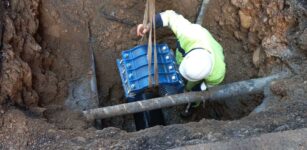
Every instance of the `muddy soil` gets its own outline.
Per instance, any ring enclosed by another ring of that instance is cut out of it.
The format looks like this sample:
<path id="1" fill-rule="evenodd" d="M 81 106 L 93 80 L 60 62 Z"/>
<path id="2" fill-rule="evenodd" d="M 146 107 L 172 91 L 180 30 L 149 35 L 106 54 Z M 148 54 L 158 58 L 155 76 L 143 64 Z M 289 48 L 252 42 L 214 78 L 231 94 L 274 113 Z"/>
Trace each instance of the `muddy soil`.
<path id="1" fill-rule="evenodd" d="M 286 70 L 292 72 L 295 76 L 287 80 L 275 82 L 263 95 L 238 97 L 228 99 L 221 103 L 207 103 L 204 108 L 200 108 L 194 116 L 186 120 L 179 117 L 178 112 L 182 110 L 183 106 L 169 109 L 165 109 L 168 124 L 179 124 L 164 127 L 160 126 L 137 132 L 129 133 L 125 131 L 134 131 L 133 119 L 131 115 L 114 118 L 103 121 L 104 127 L 112 127 L 100 131 L 93 128 L 90 123 L 84 121 L 80 113 L 73 112 L 65 106 L 70 86 L 90 74 L 90 57 L 89 48 L 93 47 L 95 53 L 100 106 L 106 106 L 124 103 L 123 91 L 116 67 L 115 60 L 120 57 L 120 52 L 138 45 L 140 39 L 135 36 L 135 26 L 142 21 L 144 9 L 144 1 L 134 0 L 123 1 L 117 0 L 95 0 L 91 1 L 81 0 L 69 0 L 65 1 L 55 0 L 44 1 L 36 0 L 2 0 L 0 4 L 0 37 L 1 41 L 0 62 L 0 85 L 1 120 L 0 145 L 1 149 L 13 148 L 18 149 L 32 149 L 59 148 L 63 149 L 96 148 L 103 147 L 107 149 L 162 149 L 194 144 L 241 139 L 262 134 L 302 128 L 306 128 L 306 101 L 307 73 L 306 58 L 307 50 L 306 46 L 307 32 L 306 26 L 307 6 L 306 1 L 298 0 L 289 0 L 285 1 L 275 0 L 216 0 L 210 2 L 203 24 L 223 46 L 227 65 L 227 75 L 224 83 L 228 83 L 267 75 Z M 197 14 L 200 2 L 196 0 L 181 0 L 161 1 L 157 0 L 157 7 L 158 11 L 173 9 L 193 22 Z M 158 29 L 158 42 L 168 42 L 174 50 L 175 36 L 167 29 Z M 234 121 L 227 120 L 239 119 Z M 213 118 L 218 120 L 209 120 Z"/>

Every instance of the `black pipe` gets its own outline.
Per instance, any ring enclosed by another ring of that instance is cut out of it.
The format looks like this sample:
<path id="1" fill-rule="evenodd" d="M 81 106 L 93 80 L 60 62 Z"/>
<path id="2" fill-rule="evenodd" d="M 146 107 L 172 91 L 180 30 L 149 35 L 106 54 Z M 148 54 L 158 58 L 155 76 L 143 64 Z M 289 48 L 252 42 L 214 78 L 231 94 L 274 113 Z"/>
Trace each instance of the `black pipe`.
<path id="1" fill-rule="evenodd" d="M 163 114 L 161 109 L 158 109 L 154 110 L 137 113 L 134 114 L 134 118 L 135 122 L 136 130 L 140 130 L 144 129 L 158 125 L 165 125 L 165 122 Z M 145 93 L 141 95 L 141 97 L 135 99 L 135 101 L 143 101 L 149 99 L 155 98 L 154 94 L 150 93 Z"/>

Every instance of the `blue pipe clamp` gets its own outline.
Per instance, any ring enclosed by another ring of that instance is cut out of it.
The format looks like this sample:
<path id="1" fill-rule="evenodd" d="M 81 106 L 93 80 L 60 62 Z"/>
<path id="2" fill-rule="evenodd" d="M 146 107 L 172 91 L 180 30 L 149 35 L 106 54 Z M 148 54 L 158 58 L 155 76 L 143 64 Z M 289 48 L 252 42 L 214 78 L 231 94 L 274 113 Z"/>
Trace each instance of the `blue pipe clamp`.
<path id="1" fill-rule="evenodd" d="M 144 93 L 144 91 L 149 87 L 148 78 L 149 80 L 148 64 L 147 55 L 147 51 L 148 45 L 140 45 L 129 50 L 123 51 L 121 55 L 122 55 L 122 59 L 117 59 L 117 66 L 120 73 L 121 78 L 123 87 L 125 92 L 125 96 L 128 100 L 128 102 L 130 98 L 133 101 L 134 98 L 139 96 Z M 178 66 L 173 52 L 168 46 L 167 44 L 158 44 L 156 45 L 158 60 L 158 69 L 159 83 L 159 87 L 173 87 L 178 91 L 182 91 L 184 87 L 184 83 L 182 78 L 178 70 Z M 151 74 L 152 80 L 153 85 L 157 85 L 154 79 L 154 64 L 152 60 Z"/>

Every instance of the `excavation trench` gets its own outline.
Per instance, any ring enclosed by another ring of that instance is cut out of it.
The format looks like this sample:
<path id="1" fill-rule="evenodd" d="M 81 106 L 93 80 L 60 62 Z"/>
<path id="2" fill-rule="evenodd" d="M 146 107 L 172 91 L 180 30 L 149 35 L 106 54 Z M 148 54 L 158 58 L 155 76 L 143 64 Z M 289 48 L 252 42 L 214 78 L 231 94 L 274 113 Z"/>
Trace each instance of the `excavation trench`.
<path id="1" fill-rule="evenodd" d="M 59 1 L 42 2 L 40 10 L 41 33 L 45 47 L 54 57 L 53 64 L 50 69 L 55 73 L 58 80 L 55 93 L 61 91 L 64 87 L 67 91 L 55 99 L 51 97 L 43 97 L 42 105 L 63 104 L 69 108 L 75 109 L 79 107 L 71 105 L 83 105 L 80 110 L 83 110 L 95 107 L 92 102 L 87 99 L 88 94 L 79 94 L 84 91 L 89 87 L 88 75 L 91 64 L 89 49 L 93 49 L 96 60 L 96 73 L 98 86 L 99 100 L 99 107 L 109 106 L 119 104 L 126 103 L 121 85 L 120 77 L 115 64 L 116 59 L 120 57 L 120 52 L 131 48 L 137 45 L 139 40 L 135 35 L 135 26 L 142 21 L 144 4 L 135 1 L 123 2 L 106 1 L 102 3 L 89 2 L 80 0 L 67 3 Z M 239 22 L 238 18 L 231 18 L 235 20 L 223 20 L 222 15 L 220 20 L 216 20 L 214 13 L 216 9 L 221 9 L 219 5 L 223 5 L 235 13 L 236 9 L 230 2 L 214 1 L 209 4 L 207 10 L 207 14 L 204 20 L 204 25 L 223 46 L 227 65 L 227 74 L 223 84 L 258 77 L 258 70 L 253 63 L 253 51 L 245 48 L 249 45 L 233 36 L 235 30 L 240 31 Z M 263 94 L 258 95 L 250 95 L 228 98 L 222 101 L 214 102 L 206 102 L 205 107 L 199 107 L 190 118 L 181 118 L 179 113 L 185 109 L 184 105 L 163 109 L 163 113 L 167 125 L 185 123 L 199 121 L 204 118 L 222 120 L 228 120 L 239 119 L 247 115 L 262 102 Z M 172 2 L 158 2 L 157 9 L 162 10 L 173 9 L 193 22 L 196 17 L 200 4 L 197 0 L 189 2 L 183 1 L 181 2 L 187 4 L 183 7 L 178 7 Z M 102 120 L 103 128 L 108 127 L 117 127 L 124 130 L 131 131 L 135 131 L 133 115 L 123 116 Z M 174 36 L 168 29 L 158 30 L 158 42 L 167 42 L 175 50 L 175 43 Z M 219 21 L 229 22 L 230 21 L 237 21 L 229 25 L 225 28 L 219 24 Z M 72 104 L 66 102 L 73 100 Z"/>
<path id="2" fill-rule="evenodd" d="M 1 55 L 7 60 L 3 67 L 11 76 L 3 76 L 3 85 L 1 89 L 0 102 L 5 103 L 11 100 L 15 104 L 23 107 L 38 106 L 47 108 L 57 106 L 81 111 L 97 107 L 104 107 L 126 103 L 119 73 L 116 66 L 116 59 L 120 57 L 123 50 L 130 49 L 138 45 L 140 40 L 136 35 L 136 25 L 143 20 L 144 2 L 137 0 L 119 1 L 110 0 L 100 1 L 74 0 L 63 1 L 59 0 L 51 1 L 27 1 L 18 5 L 14 2 L 6 7 L 7 15 L 2 18 L 6 28 L 1 44 L 4 43 L 1 50 Z M 292 9 L 301 3 L 263 0 L 259 1 L 246 1 L 242 3 L 238 0 L 213 0 L 208 4 L 202 25 L 209 30 L 217 41 L 223 46 L 227 68 L 224 84 L 267 76 L 274 73 L 280 72 L 290 67 L 292 71 L 296 71 L 296 66 L 288 61 L 284 66 L 284 61 L 296 57 L 296 51 L 288 49 L 285 43 L 297 44 L 288 41 L 287 30 L 295 25 L 301 34 L 301 23 L 296 22 Z M 182 119 L 179 114 L 185 109 L 183 105 L 162 109 L 167 125 L 194 122 L 204 119 L 227 120 L 237 120 L 250 114 L 256 107 L 260 105 L 265 97 L 263 94 L 227 98 L 221 101 L 206 101 L 203 107 L 198 107 L 191 117 Z M 158 12 L 171 9 L 181 14 L 189 20 L 195 22 L 198 10 L 201 5 L 199 0 L 171 0 L 169 1 L 157 1 L 156 7 Z M 126 115 L 102 120 L 102 127 L 116 127 L 128 131 L 135 131 L 133 115 Z M 175 37 L 169 29 L 158 29 L 158 42 L 168 44 L 172 49 L 176 49 L 176 42 Z M 50 123 L 57 122 L 52 120 L 62 120 L 55 112 L 46 116 Z M 95 62 L 96 72 L 93 71 L 92 54 L 95 54 Z M 28 16 L 19 14 L 20 10 L 27 10 Z M 97 78 L 97 86 L 92 84 L 95 73 Z M 98 101 L 93 102 L 88 98 L 94 96 Z M 300 47 L 304 47 L 304 38 L 302 33 L 302 43 Z M 20 22 L 24 23 L 23 28 L 19 27 Z M 266 88 L 266 95 L 271 93 Z M 10 19 L 17 15 L 17 19 Z M 90 92 L 91 88 L 96 90 Z"/>
<path id="3" fill-rule="evenodd" d="M 263 94 L 254 95 L 244 95 L 232 97 L 228 97 L 222 100 L 216 101 L 205 101 L 202 107 L 197 108 L 192 116 L 187 118 L 183 118 L 179 114 L 185 110 L 185 105 L 180 105 L 162 109 L 163 115 L 165 119 L 166 125 L 192 122 L 199 121 L 204 118 L 210 119 L 223 120 L 230 120 L 239 119 L 243 117 L 248 115 L 256 107 L 261 103 L 263 98 Z M 221 41 L 224 45 L 225 51 L 225 55 L 229 57 L 226 62 L 228 69 L 232 68 L 235 66 L 241 66 L 240 61 L 235 62 L 233 59 L 244 58 L 245 67 L 241 68 L 238 72 L 232 72 L 228 71 L 225 84 L 226 83 L 248 79 L 253 77 L 257 77 L 257 70 L 254 66 L 252 60 L 252 56 L 249 52 L 239 52 L 243 51 L 244 43 L 233 38 L 232 37 L 223 43 L 223 39 L 227 39 L 228 33 L 219 37 Z M 123 118 L 123 123 L 127 125 L 123 125 L 122 123 L 120 128 L 124 129 L 128 131 L 134 131 L 134 122 L 132 117 L 128 115 L 109 119 L 104 119 L 103 122 L 104 127 L 113 126 L 119 127 L 117 121 Z M 211 23 L 216 20 L 206 20 L 205 23 Z M 210 14 L 210 8 L 217 4 L 211 4 L 208 11 Z M 174 41 L 171 41 L 167 44 L 174 45 Z M 231 49 L 234 48 L 239 51 L 233 54 L 234 50 Z M 233 47 L 227 44 L 232 43 Z M 234 79 L 236 75 L 239 78 Z M 196 12 L 194 16 L 198 15 Z M 173 47 L 174 50 L 177 47 Z M 198 5 L 198 10 L 200 7 Z M 199 18 L 197 20 L 199 23 Z"/>
<path id="4" fill-rule="evenodd" d="M 107 1 L 103 3 L 99 3 L 84 1 L 80 1 L 65 3 L 61 1 L 42 2 L 40 10 L 41 34 L 43 38 L 42 44 L 44 49 L 49 50 L 54 58 L 53 63 L 50 69 L 55 73 L 58 82 L 55 86 L 54 93 L 48 93 L 42 98 L 41 105 L 47 105 L 61 103 L 71 108 L 72 103 L 67 103 L 67 96 L 72 99 L 79 99 L 77 103 L 81 104 L 85 99 L 83 94 L 78 98 L 78 93 L 84 91 L 84 84 L 90 82 L 87 78 L 90 71 L 88 68 L 91 64 L 89 48 L 94 50 L 96 61 L 96 68 L 99 98 L 99 107 L 109 106 L 123 103 L 127 103 L 124 98 L 118 71 L 115 64 L 116 59 L 120 57 L 120 52 L 131 48 L 137 45 L 139 40 L 135 35 L 135 27 L 142 19 L 143 15 L 135 15 L 143 13 L 143 3 L 137 3 L 136 1 L 120 2 Z M 248 44 L 233 36 L 236 31 L 245 33 L 245 30 L 241 31 L 240 22 L 236 17 L 231 18 L 234 20 L 227 20 L 221 15 L 220 20 L 216 20 L 214 13 L 216 9 L 221 10 L 220 5 L 228 8 L 236 14 L 235 6 L 229 2 L 216 1 L 209 4 L 206 17 L 203 25 L 208 28 L 219 42 L 223 45 L 227 64 L 227 73 L 224 84 L 248 79 L 258 77 L 258 69 L 253 62 L 253 50 L 246 48 Z M 194 114 L 189 118 L 181 118 L 179 113 L 185 109 L 184 105 L 163 109 L 163 112 L 167 125 L 199 121 L 204 118 L 222 120 L 228 120 L 239 119 L 249 114 L 256 107 L 260 104 L 263 98 L 263 94 L 229 98 L 224 101 L 206 103 L 204 108 L 198 108 Z M 185 17 L 194 22 L 200 4 L 197 0 L 189 2 L 181 1 L 186 4 L 184 7 L 179 7 L 172 2 L 164 2 L 171 5 L 167 6 L 161 3 L 157 3 L 157 9 L 161 10 L 172 9 L 184 15 Z M 134 131 L 134 123 L 132 115 L 127 115 L 118 117 L 102 120 L 103 128 L 108 127 L 117 127 L 129 131 Z M 168 29 L 158 30 L 158 38 L 159 42 L 167 42 L 175 50 L 175 43 L 174 36 Z M 63 88 L 69 92 L 61 93 L 60 97 L 51 97 L 47 94 L 55 94 L 63 89 Z M 235 21 L 224 29 L 220 22 L 229 22 Z M 85 109 L 94 108 L 91 106 L 82 108 Z M 88 39 L 93 39 L 89 43 Z"/>
<path id="5" fill-rule="evenodd" d="M 258 95 L 250 95 L 227 98 L 222 101 L 206 102 L 204 107 L 199 107 L 189 119 L 183 119 L 178 114 L 184 109 L 184 105 L 163 109 L 167 126 L 158 126 L 135 132 L 133 115 L 126 115 L 101 120 L 102 131 L 95 129 L 92 124 L 86 121 L 81 113 L 73 110 L 79 109 L 76 104 L 84 103 L 87 108 L 112 106 L 125 103 L 124 94 L 115 60 L 120 57 L 121 52 L 139 45 L 139 39 L 135 34 L 137 24 L 143 20 L 144 6 L 144 1 L 136 0 L 32 0 L 0 0 L 0 131 L 0 149 L 118 149 L 167 149 L 190 145 L 209 143 L 230 142 L 237 139 L 246 141 L 248 148 L 256 142 L 248 143 L 250 137 L 256 138 L 257 147 L 268 147 L 273 143 L 279 146 L 293 145 L 270 136 L 271 142 L 261 138 L 263 134 L 293 130 L 307 127 L 306 111 L 307 75 L 307 19 L 306 0 L 211 0 L 202 25 L 208 29 L 219 43 L 223 46 L 227 67 L 227 73 L 222 85 L 226 85 L 240 81 L 269 76 L 286 70 L 294 74 L 291 78 L 274 82 Z M 170 9 L 174 10 L 194 23 L 200 4 L 200 0 L 171 0 L 167 1 L 157 0 L 157 12 Z M 166 42 L 173 50 L 177 47 L 175 37 L 169 29 L 158 29 L 158 43 Z M 94 75 L 91 62 L 91 49 L 95 55 L 98 96 L 84 91 L 95 89 L 89 82 Z M 98 98 L 98 103 L 90 103 L 86 101 L 89 95 Z M 66 101 L 70 99 L 77 100 L 72 104 Z M 291 138 L 297 142 L 296 132 Z M 81 93 L 88 93 L 88 95 L 77 96 Z M 299 142 L 298 147 L 303 147 Z M 289 136 L 288 131 L 285 136 Z"/>
<path id="6" fill-rule="evenodd" d="M 102 120 L 99 127 L 104 130 L 96 130 L 92 124 L 86 121 L 80 112 L 91 108 L 111 106 L 126 103 L 119 73 L 116 66 L 116 59 L 121 57 L 121 52 L 134 47 L 138 45 L 140 40 L 136 35 L 136 25 L 143 21 L 144 1 L 136 0 L 44 0 L 1 0 L 0 5 L 0 126 L 0 144 L 1 149 L 79 149 L 83 147 L 97 149 L 101 148 L 112 149 L 168 149 L 180 146 L 248 138 L 268 133 L 289 130 L 293 130 L 306 127 L 306 73 L 307 35 L 306 24 L 307 8 L 305 0 L 211 0 L 207 8 L 206 14 L 202 25 L 209 30 L 217 41 L 223 46 L 227 68 L 226 77 L 221 85 L 225 85 L 241 81 L 269 76 L 280 72 L 289 71 L 295 74 L 291 78 L 275 82 L 258 95 L 249 95 L 232 97 L 217 101 L 208 101 L 196 110 L 191 117 L 184 119 L 178 114 L 185 109 L 185 105 L 180 105 L 168 108 L 163 108 L 163 112 L 167 126 L 159 126 L 136 132 L 133 115 L 125 115 Z M 200 4 L 200 0 L 171 0 L 167 1 L 157 0 L 156 8 L 158 12 L 166 10 L 174 10 L 192 22 L 195 22 Z M 176 38 L 169 29 L 158 29 L 157 36 L 158 43 L 167 43 L 172 49 L 176 48 Z M 93 70 L 92 55 L 90 51 L 94 52 L 95 58 L 96 74 Z M 97 86 L 92 82 L 95 74 L 97 78 Z M 95 103 L 90 102 L 91 97 L 98 99 Z"/>

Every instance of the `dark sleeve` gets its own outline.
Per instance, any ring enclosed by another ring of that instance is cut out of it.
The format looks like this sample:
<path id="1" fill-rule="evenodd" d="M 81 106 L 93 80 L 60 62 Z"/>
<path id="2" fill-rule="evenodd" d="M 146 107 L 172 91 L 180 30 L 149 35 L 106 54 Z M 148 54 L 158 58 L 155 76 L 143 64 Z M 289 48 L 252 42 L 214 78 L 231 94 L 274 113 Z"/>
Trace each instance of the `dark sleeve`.
<path id="1" fill-rule="evenodd" d="M 155 16 L 156 28 L 160 28 L 163 27 L 163 23 L 160 13 L 156 14 Z"/>

